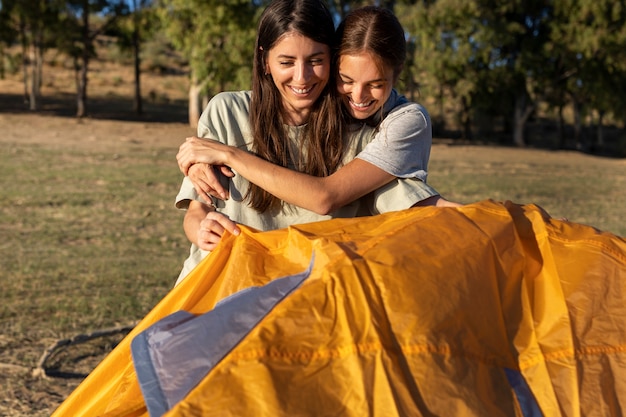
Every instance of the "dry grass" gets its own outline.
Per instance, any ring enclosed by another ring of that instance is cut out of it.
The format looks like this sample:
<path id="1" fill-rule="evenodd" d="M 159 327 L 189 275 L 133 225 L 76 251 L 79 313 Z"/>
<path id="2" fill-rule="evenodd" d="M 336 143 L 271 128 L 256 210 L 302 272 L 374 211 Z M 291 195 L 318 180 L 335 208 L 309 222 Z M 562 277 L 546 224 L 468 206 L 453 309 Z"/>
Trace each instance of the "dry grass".
<path id="1" fill-rule="evenodd" d="M 0 378 L 3 395 L 0 399 L 0 415 L 25 416 L 49 415 L 79 382 L 80 378 L 41 379 L 30 374 L 45 350 L 56 341 L 101 328 L 130 324 L 147 313 L 174 283 L 188 247 L 182 232 L 182 215 L 172 205 L 181 177 L 174 160 L 177 146 L 192 131 L 186 125 L 86 119 L 79 123 L 72 118 L 32 115 L 9 115 L 0 113 L 0 120 L 4 133 L 0 139 L 0 172 L 4 180 L 0 192 L 0 234 L 4 237 L 0 247 L 0 279 L 2 286 L 0 297 Z M 67 348 L 51 365 L 67 375 L 88 373 L 116 341 L 99 340 L 82 347 Z"/>
<path id="2" fill-rule="evenodd" d="M 519 203 L 533 203 L 541 206 L 555 217 L 564 217 L 572 221 L 593 226 L 599 229 L 612 232 L 621 236 L 626 236 L 626 224 L 623 220 L 626 214 L 626 160 L 592 156 L 573 151 L 550 151 L 535 149 L 522 149 L 487 146 L 453 146 L 435 146 L 432 151 L 429 182 L 450 199 L 467 203 L 489 198 L 498 201 L 509 200 Z"/>

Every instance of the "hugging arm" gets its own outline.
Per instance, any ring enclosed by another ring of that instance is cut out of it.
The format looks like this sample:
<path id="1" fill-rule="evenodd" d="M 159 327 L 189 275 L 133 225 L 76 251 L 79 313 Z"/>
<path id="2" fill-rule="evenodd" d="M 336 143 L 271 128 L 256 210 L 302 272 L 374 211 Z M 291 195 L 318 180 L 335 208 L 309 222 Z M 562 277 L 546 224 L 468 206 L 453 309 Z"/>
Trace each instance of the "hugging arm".
<path id="1" fill-rule="evenodd" d="M 356 158 L 328 177 L 316 177 L 273 164 L 243 150 L 225 145 L 215 141 L 193 137 L 181 145 L 177 158 L 181 171 L 187 175 L 189 169 L 193 164 L 200 163 L 218 166 L 222 165 L 230 167 L 249 181 L 259 186 L 279 198 L 287 202 L 320 214 L 327 214 L 392 181 L 395 177 L 374 165 Z"/>

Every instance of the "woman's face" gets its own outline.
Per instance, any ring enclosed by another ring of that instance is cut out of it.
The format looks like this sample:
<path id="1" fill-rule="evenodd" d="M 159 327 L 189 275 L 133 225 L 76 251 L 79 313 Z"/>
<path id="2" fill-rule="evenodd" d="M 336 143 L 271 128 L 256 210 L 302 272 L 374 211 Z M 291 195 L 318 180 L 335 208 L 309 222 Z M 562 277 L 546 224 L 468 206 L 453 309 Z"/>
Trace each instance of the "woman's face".
<path id="1" fill-rule="evenodd" d="M 331 63 L 329 46 L 315 41 L 297 33 L 287 33 L 269 50 L 266 62 L 266 73 L 271 74 L 273 81 L 281 95 L 284 110 L 287 123 L 291 125 L 300 125 L 307 122 L 313 104 L 317 101 L 329 80 Z"/>
<path id="2" fill-rule="evenodd" d="M 339 57 L 337 87 L 344 105 L 353 118 L 362 120 L 368 118 L 379 111 L 389 97 L 393 87 L 393 68 L 385 68 L 384 74 L 380 72 L 371 54 L 367 52 L 355 55 L 343 55 Z"/>

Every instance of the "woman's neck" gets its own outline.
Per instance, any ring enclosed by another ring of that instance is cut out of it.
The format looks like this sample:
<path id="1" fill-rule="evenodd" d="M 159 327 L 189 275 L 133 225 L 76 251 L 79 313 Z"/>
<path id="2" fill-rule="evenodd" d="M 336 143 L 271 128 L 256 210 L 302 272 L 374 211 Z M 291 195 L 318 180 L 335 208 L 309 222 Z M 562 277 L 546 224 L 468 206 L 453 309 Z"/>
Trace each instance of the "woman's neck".
<path id="1" fill-rule="evenodd" d="M 298 111 L 294 109 L 283 109 L 282 116 L 283 116 L 283 120 L 286 125 L 293 126 L 300 126 L 305 124 L 308 122 L 310 115 L 310 109 L 302 110 Z"/>

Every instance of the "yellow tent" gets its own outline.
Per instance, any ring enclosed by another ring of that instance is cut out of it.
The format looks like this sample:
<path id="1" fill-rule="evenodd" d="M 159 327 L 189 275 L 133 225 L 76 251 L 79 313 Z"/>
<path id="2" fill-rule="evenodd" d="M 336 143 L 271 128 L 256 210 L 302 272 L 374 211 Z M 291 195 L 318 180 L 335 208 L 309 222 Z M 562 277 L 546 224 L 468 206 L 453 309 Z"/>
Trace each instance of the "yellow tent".
<path id="1" fill-rule="evenodd" d="M 172 290 L 72 393 L 52 416 L 148 416 L 144 393 L 162 392 L 161 408 L 149 408 L 152 415 L 181 416 L 219 415 L 252 416 L 364 416 L 452 415 L 475 416 L 597 416 L 621 415 L 626 408 L 626 240 L 579 224 L 553 220 L 537 206 L 486 201 L 459 208 L 419 208 L 367 218 L 341 219 L 303 225 L 263 233 L 245 228 L 239 237 L 230 236 L 177 287 Z M 192 355 L 207 350 L 218 354 L 208 361 Z M 149 368 L 155 371 L 140 383 L 137 375 Z M 187 382 L 186 388 L 166 386 L 173 381 Z M 272 303 L 264 304 L 268 294 L 274 294 Z"/>

